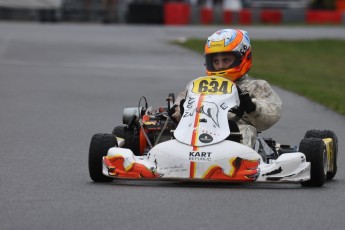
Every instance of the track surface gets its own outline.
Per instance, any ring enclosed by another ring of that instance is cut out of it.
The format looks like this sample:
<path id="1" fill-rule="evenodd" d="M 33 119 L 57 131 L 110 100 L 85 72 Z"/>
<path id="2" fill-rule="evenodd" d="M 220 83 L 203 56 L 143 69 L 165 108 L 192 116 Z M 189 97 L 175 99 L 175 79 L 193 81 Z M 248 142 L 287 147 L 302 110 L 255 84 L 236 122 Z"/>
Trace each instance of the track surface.
<path id="1" fill-rule="evenodd" d="M 283 119 L 263 136 L 275 136 L 281 143 L 298 144 L 307 129 L 318 128 L 327 128 L 335 131 L 339 140 L 339 170 L 335 180 L 321 188 L 311 189 L 294 184 L 273 185 L 269 184 L 240 185 L 161 182 L 116 182 L 108 184 L 97 184 L 90 181 L 87 164 L 89 142 L 93 133 L 104 132 L 109 133 L 115 125 L 121 124 L 122 108 L 136 106 L 141 95 L 145 95 L 153 108 L 162 105 L 169 92 L 179 93 L 190 80 L 203 74 L 203 60 L 200 55 L 169 44 L 167 40 L 183 37 L 205 37 L 220 28 L 214 27 L 104 26 L 94 25 L 46 25 L 11 23 L 0 23 L 0 158 L 0 205 L 0 229 L 7 229 L 266 229 L 279 230 L 292 229 L 343 229 L 345 225 L 344 160 L 345 118 L 325 108 L 294 94 L 275 88 L 284 103 Z M 345 39 L 344 27 L 285 28 L 277 27 L 245 27 L 253 38 L 312 38 L 316 37 Z"/>

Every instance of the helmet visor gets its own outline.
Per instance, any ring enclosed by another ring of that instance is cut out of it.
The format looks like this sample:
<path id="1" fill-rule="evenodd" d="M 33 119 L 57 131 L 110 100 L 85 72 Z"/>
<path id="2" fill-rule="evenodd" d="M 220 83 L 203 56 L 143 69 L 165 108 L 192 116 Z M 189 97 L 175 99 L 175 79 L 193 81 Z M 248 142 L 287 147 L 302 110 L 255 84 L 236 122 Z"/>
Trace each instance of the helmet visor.
<path id="1" fill-rule="evenodd" d="M 241 56 L 239 52 L 235 52 L 231 51 L 233 52 L 227 52 L 215 53 L 207 54 L 205 55 L 206 67 L 208 71 L 221 71 L 225 70 L 230 69 L 239 65 L 241 61 Z"/>

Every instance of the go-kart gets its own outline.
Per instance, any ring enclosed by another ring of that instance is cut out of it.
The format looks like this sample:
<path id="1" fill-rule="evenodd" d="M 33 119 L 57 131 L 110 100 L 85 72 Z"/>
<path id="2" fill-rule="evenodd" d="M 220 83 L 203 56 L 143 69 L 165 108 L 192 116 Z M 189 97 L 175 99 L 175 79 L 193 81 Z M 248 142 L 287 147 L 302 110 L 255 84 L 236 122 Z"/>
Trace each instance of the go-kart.
<path id="1" fill-rule="evenodd" d="M 147 106 L 146 98 L 142 97 L 137 108 L 124 108 L 123 119 L 123 125 L 115 127 L 112 134 L 95 134 L 92 138 L 89 151 L 89 171 L 91 179 L 96 182 L 109 182 L 115 179 L 187 180 L 198 181 L 255 182 L 283 182 L 300 183 L 304 186 L 320 187 L 328 180 L 333 179 L 337 171 L 337 138 L 334 132 L 327 130 L 309 130 L 301 141 L 299 147 L 279 144 L 271 138 L 263 138 L 259 133 L 253 149 L 241 143 L 241 135 L 235 121 L 229 120 L 228 115 L 229 110 L 239 108 L 240 102 L 237 87 L 234 83 L 224 78 L 213 76 L 208 76 L 195 79 L 189 85 L 179 124 L 170 114 L 175 100 L 173 94 L 169 94 L 166 106 L 155 110 Z M 145 105 L 141 106 L 141 100 L 145 99 Z"/>

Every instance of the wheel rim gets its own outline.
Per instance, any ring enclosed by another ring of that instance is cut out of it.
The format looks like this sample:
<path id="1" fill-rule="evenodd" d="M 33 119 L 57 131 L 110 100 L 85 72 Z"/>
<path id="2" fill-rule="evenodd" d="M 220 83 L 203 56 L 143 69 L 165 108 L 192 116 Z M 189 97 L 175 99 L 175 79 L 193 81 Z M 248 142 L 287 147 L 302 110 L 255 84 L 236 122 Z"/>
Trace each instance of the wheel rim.
<path id="1" fill-rule="evenodd" d="M 328 174 L 327 173 L 327 153 L 325 148 L 323 151 L 323 165 L 324 175 Z"/>

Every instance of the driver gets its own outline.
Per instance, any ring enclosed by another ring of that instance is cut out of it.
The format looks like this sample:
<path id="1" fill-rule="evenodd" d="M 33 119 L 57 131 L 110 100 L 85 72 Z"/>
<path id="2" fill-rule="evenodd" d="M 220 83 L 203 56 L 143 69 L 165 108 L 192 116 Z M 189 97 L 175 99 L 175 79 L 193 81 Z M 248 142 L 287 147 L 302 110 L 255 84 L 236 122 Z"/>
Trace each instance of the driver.
<path id="1" fill-rule="evenodd" d="M 212 34 L 207 40 L 204 51 L 206 71 L 207 75 L 211 76 L 213 75 L 223 77 L 232 81 L 236 84 L 239 90 L 240 105 L 238 109 L 228 114 L 228 119 L 236 119 L 241 133 L 243 137 L 242 143 L 252 148 L 254 147 L 256 140 L 257 132 L 266 130 L 273 126 L 281 117 L 282 103 L 279 97 L 266 81 L 252 78 L 247 74 L 252 65 L 252 57 L 250 41 L 247 31 L 232 29 L 223 29 Z M 178 122 L 181 118 L 180 104 L 186 96 L 186 91 L 179 94 L 175 102 L 174 108 L 175 110 L 172 116 Z"/>

